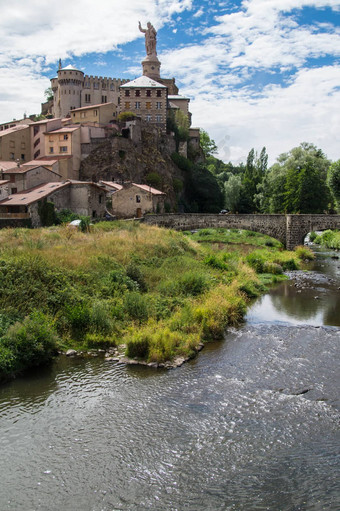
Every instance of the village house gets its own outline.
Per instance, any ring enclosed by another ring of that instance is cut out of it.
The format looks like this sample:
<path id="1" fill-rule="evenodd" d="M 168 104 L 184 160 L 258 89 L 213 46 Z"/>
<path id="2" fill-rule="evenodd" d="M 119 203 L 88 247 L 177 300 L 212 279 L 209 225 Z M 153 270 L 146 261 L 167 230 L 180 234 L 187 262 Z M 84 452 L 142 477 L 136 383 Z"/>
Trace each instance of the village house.
<path id="1" fill-rule="evenodd" d="M 47 119 L 33 123 L 30 127 L 31 152 L 34 160 L 46 155 L 45 148 L 45 139 L 44 134 L 50 131 L 58 129 L 62 127 L 62 118 L 55 118 L 53 119 Z"/>
<path id="2" fill-rule="evenodd" d="M 36 187 L 10 196 L 6 199 L 0 201 L 0 225 L 2 220 L 15 219 L 19 220 L 30 219 L 32 227 L 40 227 L 43 223 L 41 215 L 42 204 L 47 201 L 54 204 L 55 211 L 59 211 L 65 209 L 69 209 L 78 215 L 89 216 L 93 219 L 105 216 L 106 209 L 105 200 L 105 190 L 96 183 L 73 181 L 69 180 L 62 182 L 50 182 Z"/>
<path id="3" fill-rule="evenodd" d="M 164 213 L 164 207 L 165 193 L 146 185 L 132 183 L 130 184 L 125 184 L 124 187 L 112 194 L 112 213 L 119 218 L 131 218 L 135 217 L 139 218 L 148 213 Z"/>
<path id="4" fill-rule="evenodd" d="M 29 125 L 25 125 L 20 125 L 0 131 L 0 160 L 8 161 L 8 160 L 24 162 L 31 160 L 30 128 Z"/>
<path id="5" fill-rule="evenodd" d="M 106 125 L 113 121 L 117 120 L 117 107 L 118 106 L 111 102 L 102 104 L 86 106 L 72 110 L 71 115 L 71 119 L 73 124 L 85 123 L 89 123 L 97 125 Z"/>
<path id="6" fill-rule="evenodd" d="M 12 166 L 13 167 L 2 171 L 2 179 L 5 179 L 9 181 L 9 194 L 15 194 L 42 184 L 44 183 L 61 181 L 61 176 L 57 173 L 39 164 L 33 165 L 27 165 L 27 164 Z M 3 163 L 9 163 L 7 162 L 0 162 L 0 168 Z"/>
<path id="7" fill-rule="evenodd" d="M 0 201 L 8 197 L 9 193 L 9 187 L 10 181 L 8 180 L 3 180 L 0 174 Z"/>

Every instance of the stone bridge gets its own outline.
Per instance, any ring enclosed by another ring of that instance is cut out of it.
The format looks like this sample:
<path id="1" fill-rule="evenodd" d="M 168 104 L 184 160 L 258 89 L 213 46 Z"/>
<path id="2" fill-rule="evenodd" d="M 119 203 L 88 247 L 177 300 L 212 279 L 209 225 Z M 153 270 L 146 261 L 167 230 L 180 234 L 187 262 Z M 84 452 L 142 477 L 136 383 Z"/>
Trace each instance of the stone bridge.
<path id="1" fill-rule="evenodd" d="M 303 244 L 305 236 L 312 231 L 331 229 L 340 229 L 340 215 L 314 214 L 289 215 L 279 214 L 228 214 L 224 215 L 214 214 L 162 214 L 160 215 L 148 215 L 144 218 L 144 222 L 150 225 L 155 225 L 176 230 L 189 230 L 207 228 L 229 228 L 244 229 L 261 233 L 266 234 L 280 241 L 289 250 L 293 249 L 295 246 Z"/>

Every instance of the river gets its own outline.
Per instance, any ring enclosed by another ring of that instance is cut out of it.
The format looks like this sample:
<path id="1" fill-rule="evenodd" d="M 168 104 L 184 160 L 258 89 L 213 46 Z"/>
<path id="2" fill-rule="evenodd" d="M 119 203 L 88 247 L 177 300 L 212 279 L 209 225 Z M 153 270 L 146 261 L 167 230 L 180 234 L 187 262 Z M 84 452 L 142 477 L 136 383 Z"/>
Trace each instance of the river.
<path id="1" fill-rule="evenodd" d="M 0 510 L 89 511 L 143 510 L 170 511 L 268 510 L 273 511 L 340 510 L 338 424 L 339 414 L 337 350 L 340 338 L 340 261 L 321 251 L 311 273 L 301 273 L 298 279 L 277 286 L 250 306 L 245 324 L 228 332 L 223 342 L 210 344 L 192 361 L 177 369 L 169 371 L 119 365 L 99 357 L 85 360 L 61 357 L 50 367 L 2 386 L 0 390 Z"/>

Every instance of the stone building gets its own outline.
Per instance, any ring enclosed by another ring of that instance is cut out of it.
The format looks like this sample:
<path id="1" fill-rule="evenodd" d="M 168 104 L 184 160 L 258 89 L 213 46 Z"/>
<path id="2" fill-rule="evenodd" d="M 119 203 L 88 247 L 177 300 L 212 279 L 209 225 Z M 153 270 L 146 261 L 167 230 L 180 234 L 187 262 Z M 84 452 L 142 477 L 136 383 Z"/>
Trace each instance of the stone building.
<path id="1" fill-rule="evenodd" d="M 86 106 L 72 110 L 71 115 L 71 119 L 73 124 L 84 123 L 90 123 L 96 125 L 106 125 L 113 121 L 117 121 L 117 105 L 112 102 L 106 103 L 95 105 Z"/>
<path id="2" fill-rule="evenodd" d="M 10 192 L 9 186 L 10 184 L 10 182 L 11 181 L 2 179 L 1 174 L 0 177 L 0 201 L 3 200 L 9 196 Z"/>
<path id="3" fill-rule="evenodd" d="M 51 86 L 53 93 L 53 104 L 52 113 L 54 117 L 66 117 L 71 111 L 82 107 L 107 103 L 113 103 L 118 106 L 119 86 L 125 83 L 128 80 L 96 76 L 90 76 L 70 65 L 62 67 L 59 60 L 59 67 L 56 78 L 51 79 Z"/>
<path id="4" fill-rule="evenodd" d="M 112 213 L 119 218 L 139 218 L 148 213 L 164 213 L 164 205 L 165 193 L 164 193 L 147 185 L 133 183 L 129 184 L 124 184 L 124 187 L 112 194 Z"/>
<path id="5" fill-rule="evenodd" d="M 9 194 L 16 194 L 44 183 L 61 181 L 61 176 L 57 173 L 41 165 L 32 165 L 23 164 L 25 165 L 16 166 L 2 171 L 2 179 L 9 181 Z"/>
<path id="6" fill-rule="evenodd" d="M 30 131 L 29 125 L 19 125 L 17 126 L 0 131 L 0 160 L 8 161 L 8 160 L 24 162 L 28 161 L 32 158 L 31 154 Z"/>
<path id="7" fill-rule="evenodd" d="M 166 127 L 167 107 L 167 87 L 146 76 L 142 76 L 134 80 L 125 84 L 120 87 L 120 112 L 129 111 L 142 118 L 145 121 L 156 125 L 165 131 Z"/>
<path id="8" fill-rule="evenodd" d="M 56 211 L 64 209 L 69 209 L 79 215 L 89 216 L 92 218 L 104 217 L 106 209 L 105 200 L 105 190 L 96 183 L 72 181 L 70 180 L 65 182 L 55 182 L 47 183 L 25 191 L 9 196 L 7 199 L 0 201 L 0 225 L 2 220 L 7 221 L 11 219 L 24 220 L 30 219 L 32 227 L 40 227 L 42 222 L 39 210 L 44 201 L 52 202 Z"/>

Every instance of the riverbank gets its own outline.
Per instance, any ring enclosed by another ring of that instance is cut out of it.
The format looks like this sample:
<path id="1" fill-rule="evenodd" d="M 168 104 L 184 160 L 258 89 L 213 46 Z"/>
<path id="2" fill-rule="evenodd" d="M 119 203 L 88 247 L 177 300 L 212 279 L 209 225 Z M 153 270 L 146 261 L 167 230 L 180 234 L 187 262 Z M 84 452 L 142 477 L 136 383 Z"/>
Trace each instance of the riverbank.
<path id="1" fill-rule="evenodd" d="M 237 325 L 242 319 L 250 299 L 266 291 L 266 286 L 284 279 L 283 271 L 297 269 L 300 260 L 311 255 L 303 247 L 294 252 L 284 251 L 278 242 L 266 236 L 243 231 L 207 230 L 215 238 L 200 244 L 194 239 L 198 233 L 180 233 L 132 222 L 114 222 L 93 225 L 90 232 L 83 233 L 64 226 L 33 230 L 21 229 L 7 229 L 0 231 L 0 378 L 5 379 L 30 367 L 47 363 L 57 352 L 72 349 L 79 351 L 114 348 L 123 345 L 127 359 L 158 365 L 193 357 L 205 342 L 222 338 L 228 325 Z M 226 239 L 232 234 L 232 245 Z"/>

